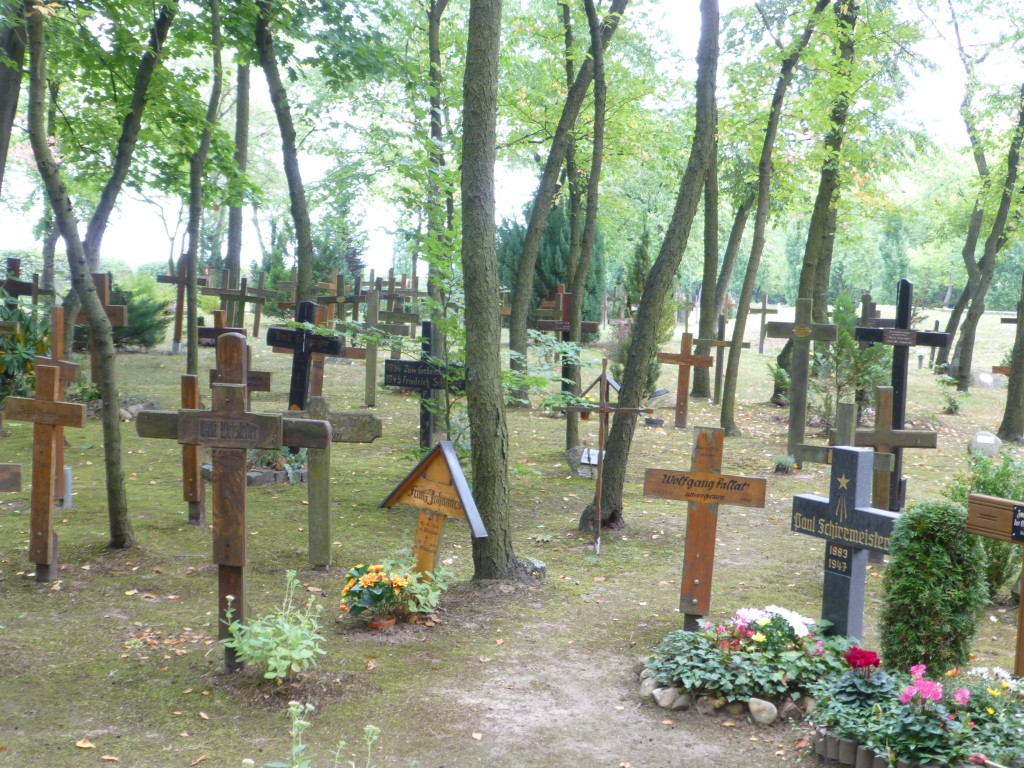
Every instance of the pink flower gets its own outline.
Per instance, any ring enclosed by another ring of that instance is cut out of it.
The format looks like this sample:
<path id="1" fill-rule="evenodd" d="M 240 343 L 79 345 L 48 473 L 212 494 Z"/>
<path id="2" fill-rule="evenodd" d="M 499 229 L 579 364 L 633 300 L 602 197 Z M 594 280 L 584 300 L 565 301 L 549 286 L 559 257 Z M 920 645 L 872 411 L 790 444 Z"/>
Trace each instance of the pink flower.
<path id="1" fill-rule="evenodd" d="M 916 692 L 915 686 L 908 685 L 904 690 L 899 697 L 899 701 L 903 704 L 908 704 L 913 698 Z"/>
<path id="2" fill-rule="evenodd" d="M 927 669 L 926 665 L 920 664 L 911 667 L 910 672 L 913 678 L 919 678 L 923 677 Z"/>
<path id="3" fill-rule="evenodd" d="M 823 641 L 817 640 L 814 645 L 814 651 L 815 655 L 823 655 Z"/>
<path id="4" fill-rule="evenodd" d="M 962 706 L 968 703 L 971 695 L 969 690 L 962 688 L 956 691 L 953 695 L 953 699 L 955 703 Z"/>
<path id="5" fill-rule="evenodd" d="M 914 679 L 914 685 L 923 700 L 941 701 L 942 697 L 942 685 L 919 677 Z"/>

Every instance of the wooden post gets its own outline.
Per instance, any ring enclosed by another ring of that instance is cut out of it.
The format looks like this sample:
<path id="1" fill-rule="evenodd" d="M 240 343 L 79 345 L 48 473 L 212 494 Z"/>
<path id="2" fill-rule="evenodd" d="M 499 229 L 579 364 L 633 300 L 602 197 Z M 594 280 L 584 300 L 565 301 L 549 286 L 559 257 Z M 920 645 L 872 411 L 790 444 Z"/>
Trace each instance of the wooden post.
<path id="1" fill-rule="evenodd" d="M 766 481 L 761 478 L 725 475 L 720 472 L 724 440 L 723 428 L 694 428 L 694 436 L 690 471 L 646 469 L 643 490 L 644 495 L 688 502 L 683 573 L 680 596 L 680 610 L 684 616 L 684 630 L 698 631 L 700 619 L 709 612 L 710 605 L 719 503 L 764 508 Z"/>
<path id="2" fill-rule="evenodd" d="M 658 353 L 656 358 L 659 363 L 678 365 L 675 418 L 675 428 L 683 428 L 687 426 L 690 373 L 691 367 L 711 367 L 713 362 L 711 356 L 692 355 L 692 335 L 684 332 L 681 337 L 680 354 Z"/>
<path id="3" fill-rule="evenodd" d="M 1024 503 L 972 493 L 969 497 L 967 528 L 968 533 L 1002 541 L 1019 546 L 1024 546 Z M 1014 676 L 1024 677 L 1024 605 L 1018 604 L 1017 630 L 1014 663 Z"/>
<path id="4" fill-rule="evenodd" d="M 36 581 L 47 582 L 51 580 L 57 566 L 57 536 L 53 529 L 55 497 L 56 444 L 60 427 L 84 428 L 86 420 L 85 405 L 61 402 L 60 368 L 40 364 L 36 369 L 36 399 L 9 397 L 6 401 L 6 415 L 9 420 L 33 422 L 31 514 L 29 548 L 29 560 L 36 565 Z"/>
<path id="5" fill-rule="evenodd" d="M 182 444 L 183 496 L 188 505 L 188 524 L 195 526 L 205 525 L 205 486 L 201 473 L 200 446 L 193 444 Z M 200 397 L 199 380 L 197 375 L 186 374 L 181 376 L 181 409 L 186 410 L 198 410 L 200 406 Z"/>
<path id="6" fill-rule="evenodd" d="M 67 382 L 77 382 L 81 380 L 81 366 L 64 359 L 65 348 L 64 339 L 64 307 L 51 307 L 50 356 L 36 356 L 34 364 L 38 366 L 45 365 L 56 367 L 59 371 L 58 376 L 59 399 L 64 400 Z M 55 501 L 58 508 L 67 509 L 72 507 L 72 475 L 70 467 L 65 467 L 63 427 L 57 425 L 55 434 L 56 448 L 54 480 L 55 478 Z"/>
<path id="7" fill-rule="evenodd" d="M 716 352 L 715 365 L 714 403 L 717 404 L 721 401 L 722 387 L 723 382 L 722 378 L 725 368 L 724 359 L 725 349 L 731 347 L 731 341 L 726 339 L 726 319 L 724 315 L 719 315 L 717 334 L 717 338 L 711 339 L 698 339 L 694 342 L 699 346 L 707 346 L 715 348 Z M 749 342 L 742 342 L 741 348 L 750 348 Z"/>
<path id="8" fill-rule="evenodd" d="M 767 316 L 770 314 L 778 314 L 778 308 L 769 309 L 767 305 L 767 294 L 762 294 L 762 301 L 760 306 L 754 306 L 749 309 L 749 314 L 753 314 L 760 315 L 760 323 L 759 346 L 758 345 L 759 354 L 763 354 L 767 328 Z"/>
<path id="9" fill-rule="evenodd" d="M 330 514 L 331 499 L 330 488 L 330 444 L 323 448 L 312 448 L 307 450 L 307 483 L 309 518 L 308 522 L 309 542 L 309 566 L 314 569 L 327 569 L 331 563 L 331 537 Z M 326 400 L 323 396 L 312 396 L 309 402 L 309 416 L 317 420 L 325 420 L 329 412 Z"/>
<path id="10" fill-rule="evenodd" d="M 796 314 L 794 323 L 772 322 L 767 323 L 767 336 L 773 338 L 785 338 L 790 340 L 792 344 L 790 379 L 790 409 L 787 442 L 787 453 L 795 458 L 797 446 L 804 442 L 805 432 L 810 350 L 811 341 L 833 342 L 837 337 L 836 325 L 812 323 L 812 300 L 800 298 L 796 303 Z M 797 458 L 797 467 L 801 463 Z"/>
<path id="11" fill-rule="evenodd" d="M 366 407 L 376 407 L 377 366 L 378 362 L 376 344 L 366 344 L 365 390 L 364 395 L 364 403 Z M 366 325 L 375 327 L 379 321 L 379 307 L 380 295 L 378 291 L 371 291 L 366 302 Z"/>

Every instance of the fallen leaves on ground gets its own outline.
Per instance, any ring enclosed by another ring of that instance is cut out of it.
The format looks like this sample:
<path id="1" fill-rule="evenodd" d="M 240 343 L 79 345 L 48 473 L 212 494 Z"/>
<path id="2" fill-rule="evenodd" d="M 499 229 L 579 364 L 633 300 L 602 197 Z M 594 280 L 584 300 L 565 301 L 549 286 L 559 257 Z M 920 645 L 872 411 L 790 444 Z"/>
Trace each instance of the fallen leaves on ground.
<path id="1" fill-rule="evenodd" d="M 76 747 L 84 749 L 92 749 L 96 748 L 94 744 L 87 738 L 83 738 L 78 741 L 75 744 Z"/>

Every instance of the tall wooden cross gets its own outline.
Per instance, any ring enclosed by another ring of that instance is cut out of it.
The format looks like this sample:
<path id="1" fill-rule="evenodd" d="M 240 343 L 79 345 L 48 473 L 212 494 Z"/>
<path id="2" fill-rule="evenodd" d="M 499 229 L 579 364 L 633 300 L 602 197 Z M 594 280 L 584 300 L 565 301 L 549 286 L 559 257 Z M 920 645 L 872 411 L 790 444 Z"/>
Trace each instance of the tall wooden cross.
<path id="1" fill-rule="evenodd" d="M 112 273 L 93 273 L 92 278 L 99 300 L 112 327 L 126 327 L 128 323 L 127 305 L 112 305 L 110 296 L 112 281 Z M 98 382 L 98 369 L 96 346 L 90 333 L 89 345 L 90 361 L 90 375 L 94 383 Z M 88 320 L 83 309 L 74 322 L 88 326 Z"/>
<path id="2" fill-rule="evenodd" d="M 29 549 L 29 560 L 36 565 L 36 581 L 47 582 L 51 580 L 57 565 L 57 536 L 53 528 L 56 488 L 57 442 L 63 427 L 84 428 L 86 421 L 85 405 L 62 402 L 60 370 L 54 366 L 41 365 L 36 368 L 36 399 L 9 397 L 6 401 L 6 413 L 8 420 L 33 422 L 31 514 Z"/>
<path id="3" fill-rule="evenodd" d="M 232 287 L 233 275 L 232 271 L 228 269 L 222 269 L 221 274 L 220 284 L 218 287 L 210 286 L 203 287 L 201 290 L 202 295 L 207 296 L 215 296 L 219 298 L 220 305 L 220 309 L 227 311 L 229 316 L 233 319 L 234 313 L 232 309 L 240 294 L 239 288 Z"/>
<path id="4" fill-rule="evenodd" d="M 231 320 L 237 327 L 245 326 L 245 311 L 246 304 L 253 304 L 253 336 L 258 338 L 259 332 L 262 307 L 265 302 L 278 296 L 277 292 L 265 290 L 265 274 L 261 272 L 258 277 L 258 283 L 256 288 L 250 287 L 248 277 L 242 276 L 239 281 L 238 295 L 234 302 L 235 312 Z"/>
<path id="5" fill-rule="evenodd" d="M 687 427 L 688 407 L 688 398 L 691 367 L 711 367 L 714 361 L 710 356 L 696 355 L 692 354 L 692 335 L 685 332 L 682 335 L 679 354 L 665 353 L 658 353 L 656 358 L 658 363 L 667 364 L 673 364 L 678 366 L 675 418 L 675 428 L 683 428 Z"/>
<path id="6" fill-rule="evenodd" d="M 176 271 L 172 261 L 168 266 L 167 274 L 157 276 L 155 280 L 159 283 L 175 285 L 176 291 L 176 297 L 172 336 L 172 354 L 177 354 L 181 352 L 181 343 L 183 336 L 184 314 L 187 283 L 187 259 L 186 254 L 182 254 L 179 258 Z M 206 277 L 201 276 L 196 279 L 197 286 L 205 286 L 207 281 Z"/>
<path id="7" fill-rule="evenodd" d="M 726 315 L 718 315 L 717 338 L 709 339 L 695 339 L 696 346 L 714 347 L 716 351 L 715 364 L 714 398 L 713 402 L 718 405 L 721 401 L 723 382 L 723 375 L 725 367 L 725 350 L 732 347 L 732 342 L 726 338 Z M 750 347 L 749 342 L 742 342 L 740 346 L 745 349 Z"/>
<path id="8" fill-rule="evenodd" d="M 969 497 L 967 525 L 967 532 L 973 534 L 1009 543 L 1018 546 L 1024 546 L 1024 502 L 1003 499 L 972 493 Z M 1014 668 L 1014 675 L 1024 678 L 1024 606 L 1018 605 L 1018 613 Z"/>
<path id="9" fill-rule="evenodd" d="M 891 381 L 893 402 L 890 423 L 894 430 L 901 430 L 905 422 L 909 375 L 909 351 L 911 346 L 928 346 L 947 347 L 950 340 L 949 334 L 924 331 L 920 332 L 911 328 L 912 314 L 913 286 L 910 280 L 903 278 L 898 283 L 895 326 L 891 328 L 855 328 L 856 340 L 893 345 L 893 355 Z M 890 490 L 890 509 L 898 509 L 900 500 L 900 484 L 896 482 Z M 893 476 L 899 480 L 902 476 L 902 452 L 896 449 Z"/>
<path id="10" fill-rule="evenodd" d="M 246 345 L 246 368 L 247 372 L 246 383 L 246 410 L 251 409 L 252 392 L 271 392 L 271 373 L 267 371 L 260 371 L 251 369 L 252 353 L 252 345 Z M 209 381 L 211 385 L 221 381 L 219 371 L 216 367 L 209 370 Z M 235 332 L 245 336 L 244 329 L 224 329 L 224 332 Z M 190 406 L 182 405 L 183 408 L 198 407 L 198 393 L 196 399 L 196 405 Z M 216 310 L 215 315 L 219 314 L 223 316 L 224 310 Z"/>
<path id="11" fill-rule="evenodd" d="M 680 610 L 684 616 L 684 630 L 691 631 L 699 630 L 699 620 L 709 612 L 710 605 L 719 504 L 764 508 L 766 481 L 762 478 L 727 475 L 721 473 L 724 432 L 721 428 L 696 427 L 694 431 L 690 470 L 646 469 L 643 490 L 645 496 L 688 502 L 683 574 L 680 595 Z"/>
<path id="12" fill-rule="evenodd" d="M 272 326 L 268 329 L 266 340 L 272 347 L 292 352 L 293 358 L 289 399 L 289 410 L 304 410 L 309 390 L 311 368 L 314 354 L 337 355 L 342 351 L 341 340 L 336 337 L 318 334 L 308 328 L 289 328 Z M 296 322 L 315 325 L 317 305 L 310 301 L 299 302 L 296 312 Z"/>
<path id="13" fill-rule="evenodd" d="M 595 489 L 595 507 L 592 525 L 595 533 L 595 554 L 599 554 L 601 545 L 601 523 L 602 519 L 601 504 L 605 442 L 610 414 L 627 413 L 633 414 L 652 413 L 654 409 L 623 407 L 609 403 L 608 398 L 610 383 L 607 358 L 602 359 L 602 372 L 581 395 L 585 395 L 596 386 L 599 393 L 599 400 L 597 406 L 569 406 L 562 409 L 566 411 L 594 413 L 598 414 L 599 420 L 598 455 Z"/>
<path id="14" fill-rule="evenodd" d="M 564 291 L 564 286 L 559 284 L 555 299 L 556 304 L 555 308 L 558 313 L 558 319 L 546 319 L 540 318 L 536 321 L 535 328 L 540 331 L 550 331 L 558 333 L 562 342 L 570 342 L 570 316 L 572 293 Z M 567 359 L 563 359 L 561 375 L 563 392 L 571 392 L 574 387 L 572 366 Z M 592 321 L 581 321 L 581 333 L 600 333 L 599 323 Z"/>
<path id="15" fill-rule="evenodd" d="M 184 445 L 206 446 L 212 449 L 213 479 L 213 558 L 218 567 L 219 590 L 217 620 L 221 640 L 227 637 L 227 610 L 233 610 L 233 618 L 244 622 L 246 613 L 245 570 L 247 557 L 246 484 L 246 453 L 252 449 L 280 449 L 284 444 L 310 448 L 323 448 L 330 445 L 332 427 L 326 422 L 282 418 L 279 414 L 259 414 L 246 411 L 246 338 L 238 334 L 226 334 L 218 339 L 216 353 L 220 382 L 212 385 L 212 410 L 183 409 L 176 412 L 141 411 L 135 421 L 139 437 L 173 439 Z M 225 667 L 230 671 L 244 665 L 233 649 L 225 649 Z"/>
<path id="16" fill-rule="evenodd" d="M 888 552 L 891 533 L 898 513 L 870 507 L 872 458 L 871 451 L 861 448 L 835 447 L 833 457 L 829 498 L 809 494 L 794 496 L 791 529 L 796 532 L 826 539 L 825 574 L 822 603 L 822 618 L 832 623 L 829 633 L 861 638 L 863 630 L 863 613 L 868 551 Z"/>
<path id="17" fill-rule="evenodd" d="M 750 308 L 748 312 L 753 315 L 760 315 L 760 325 L 759 344 L 758 348 L 759 354 L 763 354 L 767 328 L 767 316 L 777 314 L 779 310 L 776 308 L 768 308 L 767 301 L 767 294 L 762 294 L 762 300 L 759 307 L 756 305 Z"/>
<path id="18" fill-rule="evenodd" d="M 81 366 L 65 359 L 64 328 L 64 307 L 52 307 L 50 327 L 50 356 L 35 356 L 35 366 L 48 365 L 58 369 L 58 379 L 59 399 L 63 400 L 67 383 L 81 381 Z M 63 427 L 57 425 L 55 440 L 56 446 L 54 478 L 55 482 L 55 503 L 60 508 L 66 509 L 72 507 L 72 476 L 71 467 L 65 467 Z"/>
<path id="19" fill-rule="evenodd" d="M 812 322 L 812 303 L 810 299 L 799 298 L 796 302 L 796 313 L 794 323 L 789 323 L 774 321 L 767 323 L 767 336 L 773 338 L 782 338 L 790 340 L 792 344 L 790 375 L 790 410 L 787 443 L 787 453 L 795 458 L 796 447 L 804 442 L 805 431 L 810 352 L 811 341 L 832 342 L 837 339 L 837 327 L 831 324 L 816 324 Z"/>

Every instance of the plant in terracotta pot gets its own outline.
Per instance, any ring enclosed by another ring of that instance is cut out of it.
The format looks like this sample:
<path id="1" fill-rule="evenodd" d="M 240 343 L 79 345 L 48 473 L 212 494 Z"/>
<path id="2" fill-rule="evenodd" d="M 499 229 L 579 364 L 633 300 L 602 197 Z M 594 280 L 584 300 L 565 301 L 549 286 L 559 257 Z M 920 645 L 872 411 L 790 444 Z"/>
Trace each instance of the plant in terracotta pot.
<path id="1" fill-rule="evenodd" d="M 439 600 L 447 585 L 449 573 L 443 568 L 422 575 L 415 568 L 415 561 L 411 558 L 388 560 L 373 565 L 359 564 L 345 573 L 345 584 L 342 590 L 340 610 L 350 616 L 365 616 L 369 624 L 377 629 L 392 625 L 400 618 L 407 618 L 412 614 L 430 614 L 436 609 Z"/>

